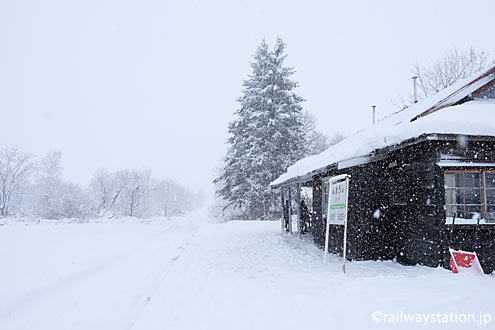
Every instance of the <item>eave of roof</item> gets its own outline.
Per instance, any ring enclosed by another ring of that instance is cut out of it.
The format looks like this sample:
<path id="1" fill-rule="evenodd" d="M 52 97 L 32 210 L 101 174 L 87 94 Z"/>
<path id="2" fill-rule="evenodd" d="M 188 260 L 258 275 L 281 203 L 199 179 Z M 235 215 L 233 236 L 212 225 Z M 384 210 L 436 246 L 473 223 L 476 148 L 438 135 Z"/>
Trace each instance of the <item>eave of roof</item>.
<path id="1" fill-rule="evenodd" d="M 292 177 L 287 180 L 275 184 L 271 183 L 270 186 L 275 189 L 283 186 L 287 186 L 297 184 L 303 184 L 313 180 L 313 177 L 319 175 L 332 171 L 336 171 L 342 168 L 338 168 L 340 163 L 350 161 L 357 158 L 364 157 L 368 157 L 368 162 L 357 165 L 355 166 L 359 166 L 386 159 L 388 154 L 391 152 L 427 141 L 457 141 L 459 134 L 445 134 L 429 133 L 406 140 L 398 144 L 393 145 L 374 150 L 369 154 L 341 160 L 314 170 L 303 175 Z M 487 136 L 483 135 L 477 136 L 473 135 L 468 137 L 469 141 L 474 141 L 481 142 L 486 141 L 491 142 L 495 142 L 495 136 Z"/>

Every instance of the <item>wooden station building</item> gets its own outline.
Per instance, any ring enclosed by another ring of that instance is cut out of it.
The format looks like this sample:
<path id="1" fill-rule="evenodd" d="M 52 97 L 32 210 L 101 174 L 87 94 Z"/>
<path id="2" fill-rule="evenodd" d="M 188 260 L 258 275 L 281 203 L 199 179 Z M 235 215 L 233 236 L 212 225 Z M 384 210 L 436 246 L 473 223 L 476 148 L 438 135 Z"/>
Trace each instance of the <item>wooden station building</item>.
<path id="1" fill-rule="evenodd" d="M 350 175 L 348 208 L 347 257 L 353 260 L 381 260 L 394 259 L 406 265 L 417 264 L 448 267 L 450 258 L 449 248 L 477 252 L 484 271 L 491 274 L 495 269 L 495 66 L 492 66 L 378 122 L 372 126 L 349 137 L 320 154 L 303 159 L 292 166 L 270 186 L 282 195 L 282 226 L 292 221 L 291 209 L 286 202 L 291 201 L 298 224 L 298 231 L 302 231 L 301 189 L 310 190 L 311 225 L 307 228 L 317 245 L 324 247 L 328 197 L 328 178 L 342 174 Z M 329 252 L 343 255 L 343 225 L 330 225 Z"/>

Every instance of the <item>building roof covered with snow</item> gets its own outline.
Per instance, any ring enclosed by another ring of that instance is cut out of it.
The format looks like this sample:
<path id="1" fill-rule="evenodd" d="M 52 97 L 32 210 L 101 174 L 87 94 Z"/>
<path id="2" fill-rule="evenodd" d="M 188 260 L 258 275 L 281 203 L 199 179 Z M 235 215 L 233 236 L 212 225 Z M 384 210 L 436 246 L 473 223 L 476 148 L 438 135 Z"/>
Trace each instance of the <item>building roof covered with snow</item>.
<path id="1" fill-rule="evenodd" d="M 287 172 L 271 183 L 272 188 L 292 183 L 302 182 L 314 175 L 325 170 L 330 166 L 344 168 L 366 163 L 373 160 L 373 156 L 381 149 L 393 147 L 404 143 L 412 139 L 422 138 L 427 139 L 440 139 L 445 135 L 482 136 L 495 137 L 495 66 L 493 65 L 465 79 L 460 80 L 451 86 L 430 97 L 385 118 L 369 128 L 358 132 L 341 141 L 320 154 L 304 158 L 288 168 Z"/>

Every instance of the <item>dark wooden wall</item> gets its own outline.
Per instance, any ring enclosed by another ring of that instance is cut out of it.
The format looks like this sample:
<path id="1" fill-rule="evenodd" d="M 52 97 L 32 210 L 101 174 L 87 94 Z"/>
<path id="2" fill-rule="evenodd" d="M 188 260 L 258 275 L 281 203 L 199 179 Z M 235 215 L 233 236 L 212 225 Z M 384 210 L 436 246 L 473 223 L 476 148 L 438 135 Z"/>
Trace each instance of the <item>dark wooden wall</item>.
<path id="1" fill-rule="evenodd" d="M 442 223 L 440 227 L 441 235 L 442 256 L 441 265 L 448 269 L 450 260 L 449 247 L 457 250 L 474 251 L 478 254 L 483 270 L 487 273 L 492 273 L 495 269 L 495 224 L 478 226 L 474 225 L 455 225 L 452 233 L 452 225 L 447 225 L 442 222 L 445 217 L 445 212 L 443 208 L 439 212 Z M 470 141 L 466 148 L 461 148 L 454 142 L 444 142 L 438 144 L 439 154 L 447 154 L 460 157 L 465 161 L 480 162 L 495 162 L 495 142 Z M 456 167 L 455 170 L 470 169 L 477 169 L 472 167 Z M 485 167 L 484 169 L 491 170 L 495 170 L 495 167 Z M 442 171 L 441 180 L 441 188 L 444 184 Z M 442 206 L 445 202 L 443 194 L 441 198 Z"/>
<path id="2" fill-rule="evenodd" d="M 437 266 L 441 259 L 440 233 L 439 226 L 444 226 L 438 211 L 443 210 L 443 201 L 444 189 L 440 179 L 441 173 L 439 169 L 435 164 L 437 159 L 437 150 L 432 142 L 427 141 L 411 147 L 400 150 L 395 157 L 399 166 L 390 170 L 390 182 L 402 182 L 405 186 L 406 203 L 402 205 L 391 205 L 392 212 L 391 217 L 395 217 L 398 228 L 398 249 L 396 257 L 399 262 L 406 264 L 422 264 L 430 266 Z"/>
<path id="3" fill-rule="evenodd" d="M 448 250 L 449 246 L 473 251 L 474 247 L 472 228 L 461 230 L 453 238 L 451 243 L 449 226 L 444 224 L 445 214 L 444 207 L 445 201 L 443 169 L 436 165 L 443 153 L 462 154 L 477 160 L 495 160 L 495 142 L 470 142 L 468 149 L 460 149 L 455 142 L 437 141 L 425 141 L 418 144 L 389 152 L 386 159 L 341 170 L 331 170 L 313 178 L 313 210 L 314 224 L 312 232 L 316 244 L 323 247 L 325 236 L 325 217 L 322 212 L 321 178 L 345 173 L 351 175 L 349 199 L 348 246 L 348 258 L 356 260 L 396 259 L 402 263 L 408 265 L 421 264 L 431 266 L 442 265 L 447 268 L 449 257 Z M 479 254 L 486 272 L 495 269 L 495 224 L 493 228 L 485 225 L 480 234 L 478 230 Z M 329 251 L 341 255 L 343 243 L 343 226 L 330 225 Z M 379 209 L 380 217 L 374 216 Z"/>
<path id="4" fill-rule="evenodd" d="M 322 217 L 322 200 L 321 179 L 319 176 L 315 176 L 312 182 L 312 189 L 313 195 L 312 202 L 313 200 L 312 210 L 313 214 L 312 215 L 313 222 L 312 226 L 311 231 L 314 241 L 318 246 L 322 247 L 324 246 L 325 232 L 325 224 Z"/>

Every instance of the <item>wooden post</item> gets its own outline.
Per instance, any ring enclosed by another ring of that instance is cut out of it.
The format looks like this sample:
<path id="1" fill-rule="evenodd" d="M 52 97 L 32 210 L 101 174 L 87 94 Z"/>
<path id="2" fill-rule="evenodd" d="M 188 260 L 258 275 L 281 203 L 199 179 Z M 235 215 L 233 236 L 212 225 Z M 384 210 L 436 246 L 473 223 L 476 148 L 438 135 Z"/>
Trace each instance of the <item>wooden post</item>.
<path id="1" fill-rule="evenodd" d="M 324 231 L 325 225 L 322 219 L 323 215 L 322 204 L 322 182 L 319 177 L 313 181 L 312 194 L 313 205 L 312 206 L 313 211 L 312 226 L 312 233 L 315 241 L 322 245 L 324 244 L 325 236 L 324 238 L 325 233 Z"/>
<path id="2" fill-rule="evenodd" d="M 282 187 L 280 188 L 281 200 L 281 231 L 284 232 L 285 232 L 285 216 L 286 216 L 284 211 L 285 209 L 284 192 L 284 188 Z"/>
<path id="3" fill-rule="evenodd" d="M 298 234 L 300 238 L 302 235 L 302 219 L 301 200 L 301 185 L 299 182 L 296 186 L 296 190 L 297 216 L 297 220 Z"/>
<path id="4" fill-rule="evenodd" d="M 344 228 L 344 232 L 343 253 L 343 272 L 345 273 L 346 272 L 346 268 L 347 248 L 347 237 L 348 217 L 348 204 L 349 188 L 350 190 L 349 183 L 349 178 L 347 175 L 346 180 L 346 188 L 347 186 L 346 192 L 345 203 L 346 207 L 346 211 Z"/>
<path id="5" fill-rule="evenodd" d="M 288 190 L 288 199 L 289 203 L 288 212 L 288 219 L 289 229 L 289 233 L 292 234 L 292 217 L 291 213 L 292 201 L 291 191 L 291 187 L 289 185 Z"/>
<path id="6" fill-rule="evenodd" d="M 487 206 L 486 187 L 486 177 L 485 179 L 486 172 L 484 169 L 481 173 L 482 179 L 482 194 L 483 194 L 482 198 L 483 208 L 482 212 L 481 217 L 485 217 L 488 218 L 487 213 Z"/>
<path id="7" fill-rule="evenodd" d="M 328 264 L 329 244 L 329 228 L 330 224 L 329 223 L 328 210 L 330 207 L 330 199 L 332 188 L 332 181 L 329 181 L 329 199 L 327 203 L 327 208 L 326 213 L 327 211 L 326 224 L 325 243 L 324 258 L 324 262 L 326 266 Z"/>

